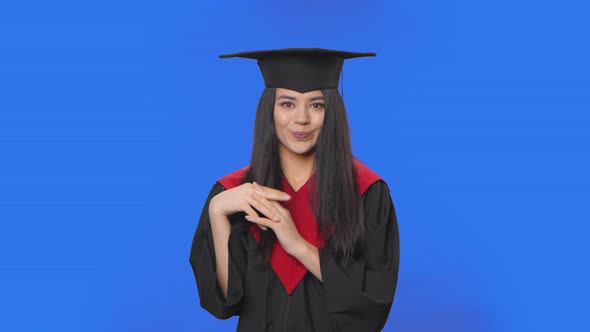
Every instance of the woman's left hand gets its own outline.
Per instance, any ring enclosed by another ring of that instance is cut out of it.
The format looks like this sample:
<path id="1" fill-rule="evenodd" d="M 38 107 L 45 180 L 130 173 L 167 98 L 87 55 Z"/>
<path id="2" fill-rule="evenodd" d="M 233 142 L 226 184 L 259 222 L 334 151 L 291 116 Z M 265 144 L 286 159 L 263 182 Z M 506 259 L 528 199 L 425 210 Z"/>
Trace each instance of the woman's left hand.
<path id="1" fill-rule="evenodd" d="M 271 189 L 257 184 L 253 184 L 254 190 L 250 194 L 254 204 L 252 206 L 258 210 L 264 209 L 263 207 L 274 212 L 278 219 L 277 221 L 262 217 L 251 218 L 250 216 L 246 216 L 247 220 L 256 224 L 271 228 L 274 232 L 278 240 L 286 252 L 292 255 L 305 244 L 305 240 L 299 233 L 294 223 L 289 210 L 284 207 L 277 201 L 267 199 L 256 193 Z"/>

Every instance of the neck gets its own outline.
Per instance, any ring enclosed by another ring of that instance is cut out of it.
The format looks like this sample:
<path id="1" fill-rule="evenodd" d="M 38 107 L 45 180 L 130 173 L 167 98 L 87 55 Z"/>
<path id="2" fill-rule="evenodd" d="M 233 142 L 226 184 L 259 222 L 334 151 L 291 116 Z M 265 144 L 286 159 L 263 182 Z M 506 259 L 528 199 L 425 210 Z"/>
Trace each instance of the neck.
<path id="1" fill-rule="evenodd" d="M 314 153 L 307 155 L 300 155 L 294 154 L 281 147 L 279 150 L 282 170 L 284 175 L 292 186 L 296 190 L 306 182 L 310 178 L 314 171 L 315 157 Z"/>

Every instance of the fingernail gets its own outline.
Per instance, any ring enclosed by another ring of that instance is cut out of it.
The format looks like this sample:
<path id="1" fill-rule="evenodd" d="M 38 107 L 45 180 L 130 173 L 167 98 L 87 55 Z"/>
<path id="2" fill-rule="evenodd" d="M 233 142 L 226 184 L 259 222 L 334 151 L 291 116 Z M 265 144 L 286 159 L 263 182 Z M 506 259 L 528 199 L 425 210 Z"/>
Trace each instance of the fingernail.
<path id="1" fill-rule="evenodd" d="M 276 221 L 279 221 L 281 219 L 279 217 L 275 215 L 275 217 L 274 215 L 272 219 Z"/>
<path id="2" fill-rule="evenodd" d="M 245 215 L 245 219 L 250 220 L 251 220 L 251 217 L 247 215 L 246 217 Z"/>

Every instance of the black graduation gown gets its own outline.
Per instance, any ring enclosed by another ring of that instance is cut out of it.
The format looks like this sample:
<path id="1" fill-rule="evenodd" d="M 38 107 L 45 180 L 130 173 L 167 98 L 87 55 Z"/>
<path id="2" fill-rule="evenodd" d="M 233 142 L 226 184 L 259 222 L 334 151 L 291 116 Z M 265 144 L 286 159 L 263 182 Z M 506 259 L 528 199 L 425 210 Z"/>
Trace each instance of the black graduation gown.
<path id="1" fill-rule="evenodd" d="M 379 331 L 387 320 L 396 290 L 399 261 L 399 236 L 395 209 L 386 183 L 380 180 L 371 185 L 362 195 L 367 233 L 367 253 L 360 259 L 352 259 L 347 266 L 340 265 L 327 249 L 318 248 L 323 283 L 308 271 L 290 296 L 269 264 L 261 270 L 256 264 L 256 241 L 248 227 L 243 227 L 243 212 L 229 217 L 232 228 L 228 242 L 229 265 L 228 276 L 228 296 L 225 300 L 216 279 L 216 263 L 208 210 L 210 200 L 225 188 L 218 182 L 213 186 L 204 206 L 192 243 L 190 262 L 196 279 L 201 306 L 217 318 L 224 319 L 239 314 L 238 331 Z"/>

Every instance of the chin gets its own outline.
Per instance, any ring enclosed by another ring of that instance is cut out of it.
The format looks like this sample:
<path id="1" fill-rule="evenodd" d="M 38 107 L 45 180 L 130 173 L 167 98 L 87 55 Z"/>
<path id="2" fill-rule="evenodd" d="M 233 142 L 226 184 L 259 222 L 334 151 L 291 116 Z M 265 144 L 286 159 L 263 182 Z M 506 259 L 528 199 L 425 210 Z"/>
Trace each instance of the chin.
<path id="1" fill-rule="evenodd" d="M 313 154 L 313 153 L 315 150 L 315 146 L 308 146 L 306 147 L 294 147 L 290 149 L 289 150 L 293 153 L 302 156 L 307 156 Z"/>

